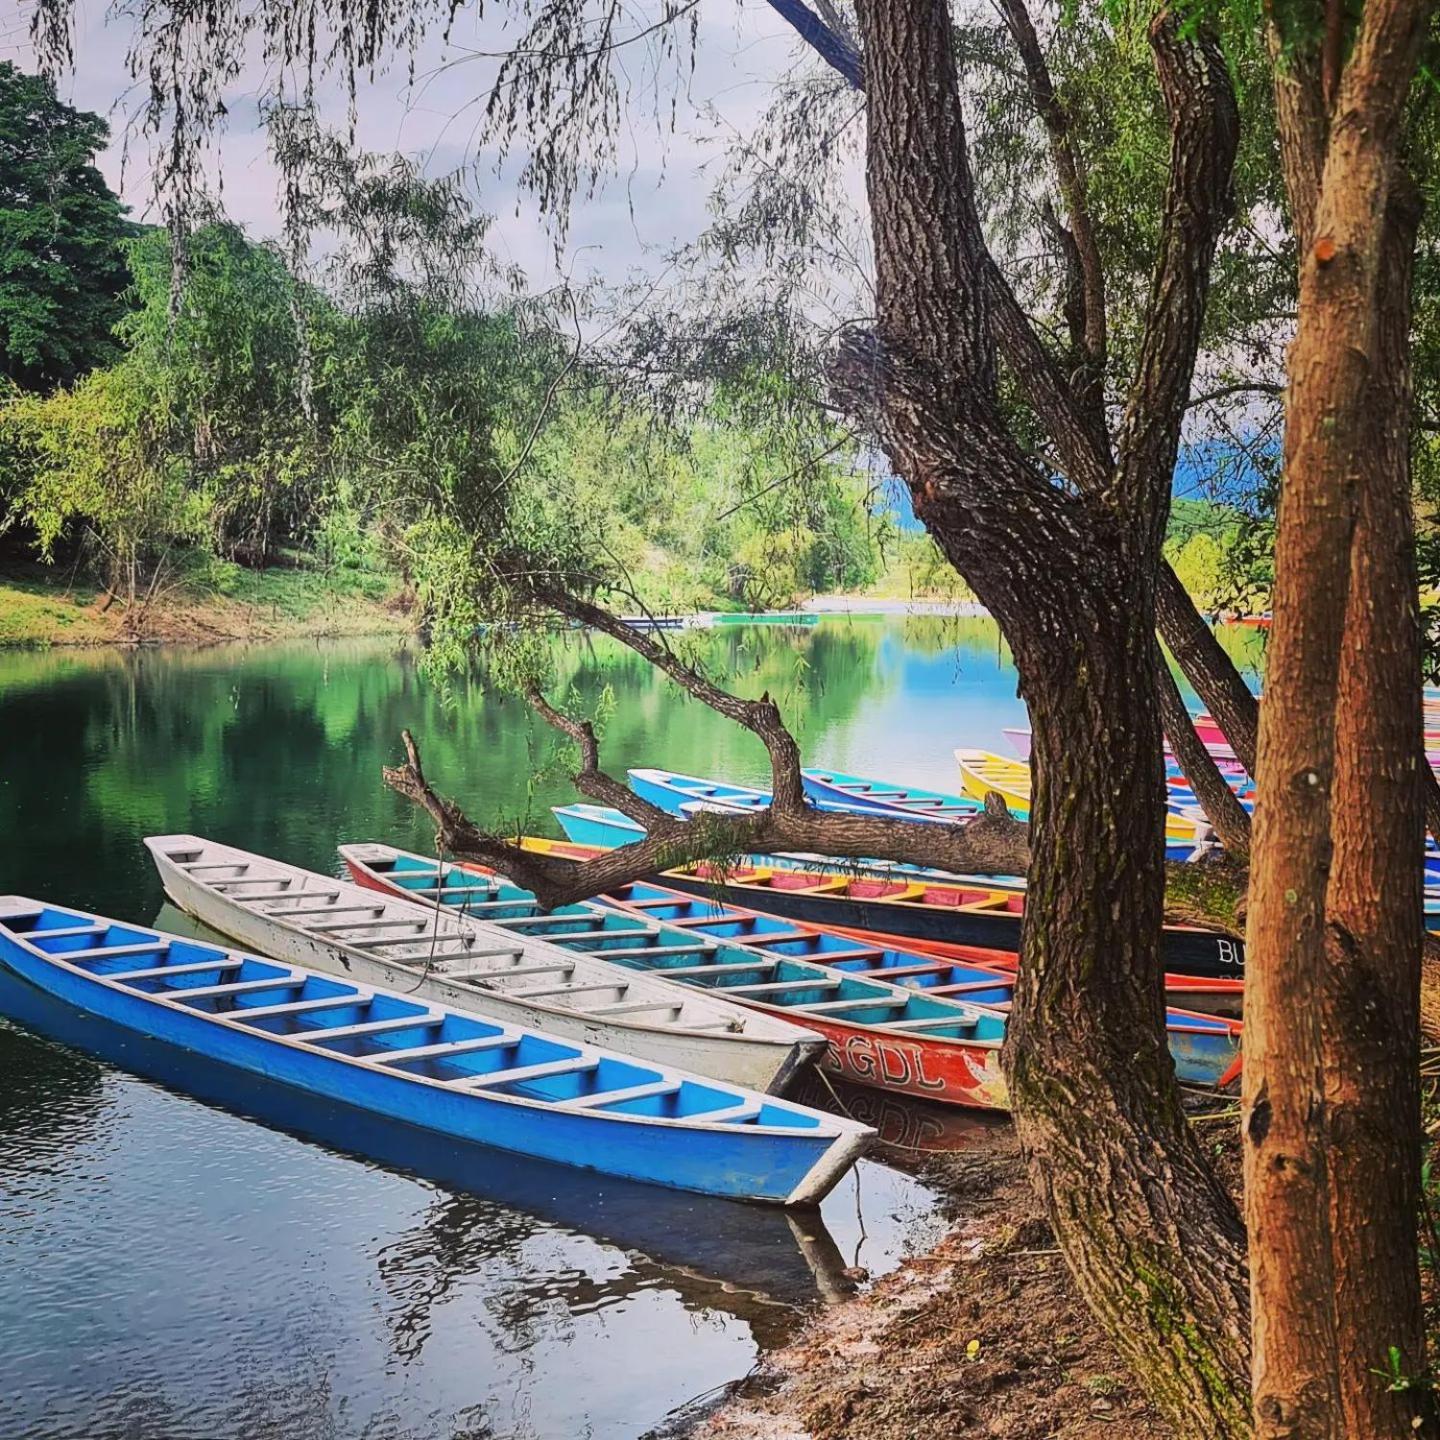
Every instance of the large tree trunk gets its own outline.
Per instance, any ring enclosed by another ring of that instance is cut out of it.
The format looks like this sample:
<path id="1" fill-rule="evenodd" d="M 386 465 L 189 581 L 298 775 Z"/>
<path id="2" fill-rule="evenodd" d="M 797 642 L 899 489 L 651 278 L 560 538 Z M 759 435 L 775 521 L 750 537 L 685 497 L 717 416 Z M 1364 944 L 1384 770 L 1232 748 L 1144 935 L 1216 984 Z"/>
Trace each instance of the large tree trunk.
<path id="1" fill-rule="evenodd" d="M 1403 366 L 1409 273 L 1389 196 L 1400 119 L 1428 7 L 1420 0 L 1368 0 L 1338 86 L 1276 36 L 1286 66 L 1276 87 L 1292 210 L 1302 249 L 1298 329 L 1290 354 L 1283 484 L 1277 523 L 1274 619 L 1261 727 L 1251 893 L 1243 1124 L 1255 1337 L 1254 1384 L 1257 1430 L 1264 1436 L 1410 1435 L 1416 1391 L 1383 1392 L 1384 1382 L 1361 1369 L 1393 1344 L 1413 1355 L 1420 1324 L 1414 1274 L 1414 1197 L 1417 1127 L 1413 1069 L 1418 988 L 1416 723 L 1413 572 L 1404 557 L 1406 378 Z"/>
<path id="2" fill-rule="evenodd" d="M 1415 1237 L 1421 1157 L 1418 1018 L 1423 896 L 1418 857 L 1424 838 L 1423 808 L 1414 770 L 1422 743 L 1419 629 L 1409 463 L 1411 278 L 1419 198 L 1397 183 L 1381 248 L 1376 336 L 1369 393 L 1367 462 L 1359 491 L 1339 678 L 1332 829 L 1334 854 L 1326 900 L 1328 973 L 1322 990 L 1336 1344 L 1341 1412 L 1347 1436 L 1411 1435 L 1418 1393 L 1392 1390 L 1385 1379 L 1393 1346 L 1407 1375 L 1427 1369 Z"/>
<path id="3" fill-rule="evenodd" d="M 1036 783 L 1032 811 L 1032 860 L 1024 949 L 1005 1057 L 1018 1133 L 1066 1259 L 1088 1304 L 1096 1311 L 1145 1391 L 1187 1437 L 1235 1436 L 1248 1429 L 1247 1283 L 1243 1227 L 1181 1108 L 1163 1032 L 1163 997 L 1156 956 L 1156 929 L 1163 897 L 1161 781 L 1153 629 L 1131 603 L 1109 611 L 1099 597 L 1096 614 L 1085 613 L 1087 637 L 1070 645 L 1068 665 L 1032 652 L 1026 694 L 1032 720 Z"/>
<path id="4" fill-rule="evenodd" d="M 877 337 L 848 351 L 840 385 L 879 393 L 878 420 L 892 463 L 910 485 L 919 516 L 998 620 L 1011 645 L 1034 726 L 1035 793 L 1023 958 L 1005 1053 L 1018 1132 L 1076 1282 L 1154 1398 L 1188 1435 L 1226 1437 L 1246 1431 L 1248 1343 L 1243 1235 L 1238 1216 L 1185 1121 L 1164 1036 L 1159 934 L 1162 913 L 1164 809 L 1153 586 L 1169 490 L 1152 458 L 1173 442 L 1189 381 L 1213 238 L 1226 200 L 1235 115 L 1217 46 L 1186 42 L 1173 19 L 1156 22 L 1157 65 L 1183 132 L 1152 303 L 1156 321 L 1146 338 L 1123 453 L 1105 493 L 1079 502 L 1031 468 L 999 417 L 983 240 L 973 202 L 947 6 L 940 0 L 868 0 L 863 6 L 869 136 L 867 172 L 876 248 Z"/>

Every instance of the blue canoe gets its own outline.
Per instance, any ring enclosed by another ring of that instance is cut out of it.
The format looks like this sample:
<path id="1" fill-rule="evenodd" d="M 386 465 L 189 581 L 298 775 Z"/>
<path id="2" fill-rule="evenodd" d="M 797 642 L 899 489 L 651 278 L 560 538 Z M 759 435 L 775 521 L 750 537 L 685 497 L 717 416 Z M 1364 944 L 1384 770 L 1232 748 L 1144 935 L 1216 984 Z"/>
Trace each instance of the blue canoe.
<path id="1" fill-rule="evenodd" d="M 797 1022 L 823 1031 L 825 1018 L 838 1018 L 845 1002 L 812 994 L 799 984 L 819 965 L 873 988 L 874 995 L 850 997 L 854 1010 L 895 1003 L 893 987 L 916 992 L 916 998 L 978 1006 L 997 1023 L 1013 1001 L 1014 974 L 976 964 L 878 945 L 857 945 L 855 938 L 645 882 L 620 887 L 611 895 L 544 913 L 531 892 L 495 875 L 486 900 L 486 922 L 526 934 L 540 932 L 555 945 L 657 971 L 683 983 L 728 990 L 735 979 L 746 992 L 765 991 L 765 1003 L 786 1005 Z M 435 860 L 383 844 L 340 846 L 340 852 L 356 881 L 397 894 L 438 894 L 442 904 L 464 910 L 478 868 L 451 867 L 435 891 Z M 1213 1086 L 1234 1071 L 1240 1052 L 1240 1027 L 1234 1020 L 1173 1008 L 1167 1010 L 1167 1039 L 1180 1079 Z M 898 1024 L 940 1026 L 944 1014 L 926 1019 L 918 1008 L 914 1019 L 882 1010 L 874 1023 L 884 1031 Z M 617 924 L 616 907 L 623 907 L 624 921 Z"/>
<path id="2" fill-rule="evenodd" d="M 405 997 L 400 994 L 333 979 L 308 970 L 21 897 L 0 897 L 0 962 L 21 978 L 70 1005 L 141 1035 L 340 1103 L 450 1137 L 637 1181 L 730 1198 L 790 1205 L 818 1203 L 874 1137 L 869 1128 L 768 1096 Z"/>
<path id="3" fill-rule="evenodd" d="M 829 770 L 808 768 L 801 771 L 805 794 L 816 804 L 839 804 L 906 818 L 957 821 L 973 817 L 982 807 L 975 799 Z"/>
<path id="4" fill-rule="evenodd" d="M 771 790 L 719 781 L 651 768 L 635 768 L 628 771 L 629 783 L 636 794 L 670 814 L 690 819 L 697 810 L 751 811 L 766 808 L 771 803 Z M 818 809 L 856 813 L 870 813 L 865 807 L 842 800 L 812 801 Z M 928 818 L 908 815 L 904 818 Z"/>

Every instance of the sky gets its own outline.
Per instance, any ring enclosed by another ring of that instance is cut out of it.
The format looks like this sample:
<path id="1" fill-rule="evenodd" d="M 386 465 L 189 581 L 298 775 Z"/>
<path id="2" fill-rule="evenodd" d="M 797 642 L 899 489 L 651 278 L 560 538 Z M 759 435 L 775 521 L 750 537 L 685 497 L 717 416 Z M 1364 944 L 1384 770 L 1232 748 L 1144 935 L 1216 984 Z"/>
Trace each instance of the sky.
<path id="1" fill-rule="evenodd" d="M 503 23 L 510 6 L 491 6 L 480 20 L 470 5 L 458 16 L 448 48 L 437 40 L 420 49 L 412 85 L 403 58 L 359 92 L 357 141 L 366 150 L 420 157 L 431 175 L 474 163 L 473 195 L 478 208 L 496 216 L 491 242 L 499 262 L 521 266 L 538 289 L 562 275 L 618 281 L 660 269 L 662 254 L 694 238 L 708 222 L 707 200 L 728 139 L 751 133 L 761 112 L 805 49 L 763 0 L 701 0 L 695 68 L 685 66 L 676 88 L 674 64 L 659 77 L 666 115 L 663 127 L 654 120 L 655 74 L 642 45 L 626 50 L 624 63 L 635 92 L 625 108 L 627 132 L 621 136 L 618 169 L 595 199 L 577 204 L 563 252 L 557 257 L 532 200 L 520 194 L 514 179 L 523 155 L 495 174 L 495 154 L 477 150 L 474 138 L 477 96 L 485 94 L 496 63 L 464 52 L 503 50 L 516 42 L 516 27 Z M 147 139 L 128 125 L 139 105 L 125 63 L 132 36 L 128 23 L 108 17 L 106 0 L 76 0 L 75 66 L 58 80 L 62 99 L 110 119 L 114 139 L 98 163 L 137 219 L 155 218 Z M 258 60 L 227 97 L 230 120 L 212 159 L 227 212 L 258 238 L 279 233 L 277 180 L 259 126 L 256 102 L 264 77 Z M 37 66 L 27 35 L 27 0 L 0 0 L 13 18 L 0 21 L 0 55 L 30 70 Z M 321 89 L 321 118 L 339 129 L 347 124 L 346 96 L 333 82 Z M 633 32 L 650 23 L 655 11 L 637 7 L 626 22 Z M 673 134 L 668 125 L 669 95 L 678 87 L 679 103 Z"/>

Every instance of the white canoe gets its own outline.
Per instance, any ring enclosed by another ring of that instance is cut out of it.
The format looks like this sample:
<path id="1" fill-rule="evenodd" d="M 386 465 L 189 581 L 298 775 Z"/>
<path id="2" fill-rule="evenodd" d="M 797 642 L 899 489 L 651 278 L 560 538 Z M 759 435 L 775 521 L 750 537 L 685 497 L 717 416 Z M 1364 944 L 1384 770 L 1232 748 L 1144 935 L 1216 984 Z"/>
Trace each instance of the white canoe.
<path id="1" fill-rule="evenodd" d="M 373 890 L 188 834 L 145 839 L 166 891 L 176 905 L 215 930 L 272 957 L 448 1006 L 470 1009 L 503 1023 L 520 1025 L 769 1093 L 780 1093 L 798 1071 L 824 1052 L 826 1041 L 811 1031 L 660 978 L 422 903 L 392 898 Z"/>

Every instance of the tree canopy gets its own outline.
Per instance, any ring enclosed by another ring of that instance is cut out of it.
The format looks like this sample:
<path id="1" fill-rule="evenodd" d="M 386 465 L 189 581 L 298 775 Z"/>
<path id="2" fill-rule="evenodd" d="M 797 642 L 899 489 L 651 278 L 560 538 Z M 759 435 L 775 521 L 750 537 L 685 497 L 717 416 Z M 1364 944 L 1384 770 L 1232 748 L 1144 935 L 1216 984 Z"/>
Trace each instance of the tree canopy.
<path id="1" fill-rule="evenodd" d="M 93 162 L 108 141 L 109 129 L 100 117 L 60 103 L 50 79 L 21 72 L 11 61 L 0 62 L 0 372 L 22 388 L 43 391 L 71 381 L 117 354 L 112 332 L 124 309 L 121 296 L 129 281 L 122 243 L 132 231 L 123 207 Z"/>

